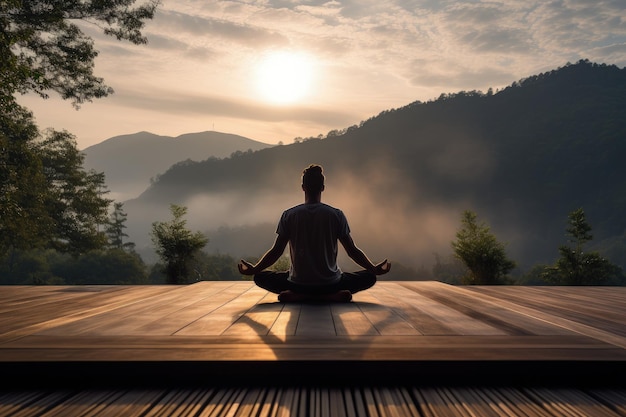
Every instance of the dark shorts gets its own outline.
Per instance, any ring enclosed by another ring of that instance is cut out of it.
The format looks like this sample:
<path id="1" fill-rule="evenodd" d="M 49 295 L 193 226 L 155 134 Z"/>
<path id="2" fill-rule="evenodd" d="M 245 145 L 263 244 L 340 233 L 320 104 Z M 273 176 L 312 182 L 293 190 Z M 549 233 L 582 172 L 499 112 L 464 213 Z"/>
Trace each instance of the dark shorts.
<path id="1" fill-rule="evenodd" d="M 305 294 L 330 294 L 342 290 L 349 290 L 352 294 L 372 287 L 377 281 L 376 275 L 367 271 L 349 272 L 344 272 L 337 283 L 326 285 L 307 285 L 297 284 L 289 281 L 289 272 L 264 271 L 254 276 L 254 281 L 256 285 L 273 293 L 279 294 L 283 291 L 288 290 Z"/>

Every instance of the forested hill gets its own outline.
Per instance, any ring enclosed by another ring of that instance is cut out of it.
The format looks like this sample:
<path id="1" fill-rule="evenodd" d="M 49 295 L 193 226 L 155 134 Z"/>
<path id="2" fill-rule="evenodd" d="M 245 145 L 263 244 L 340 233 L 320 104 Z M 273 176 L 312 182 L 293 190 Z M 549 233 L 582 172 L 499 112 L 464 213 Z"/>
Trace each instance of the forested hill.
<path id="1" fill-rule="evenodd" d="M 239 226 L 265 222 L 275 224 L 282 209 L 303 199 L 299 185 L 301 170 L 310 163 L 322 163 L 328 178 L 324 201 L 344 208 L 360 244 L 376 258 L 383 256 L 423 265 L 432 262 L 434 253 L 447 255 L 463 210 L 470 209 L 490 225 L 499 240 L 507 242 L 509 255 L 524 267 L 541 262 L 550 263 L 558 256 L 557 246 L 565 243 L 565 230 L 568 213 L 582 206 L 593 229 L 594 243 L 615 241 L 610 251 L 614 262 L 624 265 L 624 259 L 614 259 L 621 253 L 626 222 L 626 69 L 583 61 L 523 79 L 497 92 L 460 92 L 386 111 L 346 130 L 331 132 L 326 137 L 239 154 L 230 158 L 175 165 L 137 199 L 125 202 L 131 230 L 146 237 L 151 221 L 167 218 L 170 203 L 189 206 L 190 226 L 207 230 L 224 225 Z M 258 246 L 272 244 L 272 236 Z M 212 244 L 219 251 L 219 241 Z"/>

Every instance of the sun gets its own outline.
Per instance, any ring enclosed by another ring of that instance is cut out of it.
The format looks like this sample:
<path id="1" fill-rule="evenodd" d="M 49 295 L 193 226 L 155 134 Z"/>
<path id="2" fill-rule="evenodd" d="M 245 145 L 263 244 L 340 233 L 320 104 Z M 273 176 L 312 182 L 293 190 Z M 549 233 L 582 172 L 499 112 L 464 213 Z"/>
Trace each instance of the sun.
<path id="1" fill-rule="evenodd" d="M 311 57 L 304 53 L 284 51 L 276 51 L 267 54 L 262 58 L 256 70 L 256 82 L 257 88 L 263 99 L 268 102 L 279 105 L 293 104 L 303 99 L 310 93 L 313 76 L 313 63 Z"/>

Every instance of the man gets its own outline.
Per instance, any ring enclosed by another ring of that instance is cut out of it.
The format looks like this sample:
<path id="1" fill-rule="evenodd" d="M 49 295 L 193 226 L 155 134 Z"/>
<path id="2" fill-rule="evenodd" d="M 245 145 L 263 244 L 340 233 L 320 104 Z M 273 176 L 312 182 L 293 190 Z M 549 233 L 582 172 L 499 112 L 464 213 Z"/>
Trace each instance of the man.
<path id="1" fill-rule="evenodd" d="M 254 275 L 256 285 L 279 295 L 278 299 L 282 302 L 316 300 L 346 302 L 351 301 L 353 293 L 372 287 L 376 282 L 377 276 L 389 272 L 391 265 L 387 259 L 377 264 L 373 264 L 364 252 L 356 246 L 352 238 L 346 217 L 341 210 L 321 202 L 321 195 L 324 188 L 324 179 L 323 168 L 319 165 L 312 164 L 303 171 L 302 180 L 302 188 L 304 192 L 304 203 L 283 211 L 277 229 L 277 236 L 273 245 L 255 265 L 242 259 L 238 265 L 240 273 L 247 275 Z M 337 264 L 338 241 L 341 243 L 349 257 L 365 270 L 349 273 L 341 271 Z M 289 243 L 291 265 L 290 270 L 284 272 L 264 271 L 282 256 Z"/>

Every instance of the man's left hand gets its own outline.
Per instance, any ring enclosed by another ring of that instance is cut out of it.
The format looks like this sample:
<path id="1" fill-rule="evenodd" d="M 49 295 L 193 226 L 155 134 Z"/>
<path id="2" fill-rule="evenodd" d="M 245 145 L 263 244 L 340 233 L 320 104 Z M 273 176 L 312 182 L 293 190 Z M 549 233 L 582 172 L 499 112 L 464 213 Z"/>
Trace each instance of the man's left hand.
<path id="1" fill-rule="evenodd" d="M 386 258 L 385 260 L 375 265 L 375 274 L 377 275 L 381 275 L 385 274 L 389 272 L 391 268 L 391 264 Z"/>

